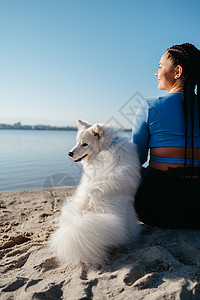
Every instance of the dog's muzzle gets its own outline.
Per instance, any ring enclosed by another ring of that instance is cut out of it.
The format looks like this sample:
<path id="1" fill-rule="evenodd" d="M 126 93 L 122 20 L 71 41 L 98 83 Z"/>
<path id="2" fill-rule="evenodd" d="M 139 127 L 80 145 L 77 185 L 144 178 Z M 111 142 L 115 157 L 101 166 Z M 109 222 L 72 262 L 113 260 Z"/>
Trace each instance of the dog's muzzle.
<path id="1" fill-rule="evenodd" d="M 87 156 L 89 154 L 85 154 L 83 157 L 76 159 L 74 159 L 74 162 L 79 162 Z M 68 155 L 71 157 L 73 157 L 74 153 L 70 151 L 69 153 L 68 151 Z"/>

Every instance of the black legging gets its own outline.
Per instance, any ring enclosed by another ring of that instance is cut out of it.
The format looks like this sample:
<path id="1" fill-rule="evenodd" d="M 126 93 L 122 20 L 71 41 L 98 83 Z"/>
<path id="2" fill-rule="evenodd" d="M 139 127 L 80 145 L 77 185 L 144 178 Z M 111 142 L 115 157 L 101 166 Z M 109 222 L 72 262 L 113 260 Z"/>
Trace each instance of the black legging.
<path id="1" fill-rule="evenodd" d="M 137 192 L 135 202 L 135 208 L 140 221 L 147 224 L 160 227 L 169 228 L 177 228 L 200 229 L 200 179 L 182 178 L 169 177 L 167 173 L 165 172 L 154 170 L 149 170 L 140 187 Z"/>

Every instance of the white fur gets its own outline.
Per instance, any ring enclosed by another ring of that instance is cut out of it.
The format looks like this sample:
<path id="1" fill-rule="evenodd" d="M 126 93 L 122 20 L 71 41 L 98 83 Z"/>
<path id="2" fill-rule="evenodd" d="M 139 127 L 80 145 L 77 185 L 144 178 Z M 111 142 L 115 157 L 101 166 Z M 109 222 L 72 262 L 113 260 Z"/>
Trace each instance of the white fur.
<path id="1" fill-rule="evenodd" d="M 134 144 L 122 138 L 114 139 L 119 136 L 119 132 L 109 126 L 96 124 L 92 126 L 85 122 L 77 121 L 78 132 L 77 135 L 77 145 L 70 151 L 75 161 L 87 155 L 82 161 L 84 169 L 81 181 L 74 196 L 66 201 L 63 206 L 59 221 L 58 228 L 53 234 L 50 241 L 50 245 L 61 263 L 76 266 L 82 262 L 88 265 L 93 265 L 104 264 L 108 259 L 108 249 L 111 247 L 116 247 L 130 242 L 136 239 L 139 232 L 139 225 L 133 205 L 135 196 L 139 183 L 139 162 L 137 153 Z"/>

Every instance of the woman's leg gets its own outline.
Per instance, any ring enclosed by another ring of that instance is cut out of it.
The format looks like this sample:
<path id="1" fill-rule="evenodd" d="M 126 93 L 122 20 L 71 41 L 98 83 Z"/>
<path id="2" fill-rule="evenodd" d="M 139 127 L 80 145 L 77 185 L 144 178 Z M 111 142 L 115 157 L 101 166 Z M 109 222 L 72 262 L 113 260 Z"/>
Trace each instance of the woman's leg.
<path id="1" fill-rule="evenodd" d="M 165 173 L 153 170 L 149 170 L 147 175 L 142 182 L 140 187 L 136 195 L 135 204 L 135 208 L 139 218 L 143 222 L 150 225 L 167 228 L 194 228 L 192 229 L 200 228 L 200 218 L 196 216 L 200 211 L 200 182 L 198 179 L 194 184 L 194 180 L 170 177 Z"/>

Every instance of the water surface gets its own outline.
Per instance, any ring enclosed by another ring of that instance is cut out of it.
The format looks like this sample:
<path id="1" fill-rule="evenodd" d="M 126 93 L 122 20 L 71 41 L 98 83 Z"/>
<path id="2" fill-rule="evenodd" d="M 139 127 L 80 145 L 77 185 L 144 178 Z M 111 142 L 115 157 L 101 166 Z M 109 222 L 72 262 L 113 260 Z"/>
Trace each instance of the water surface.
<path id="1" fill-rule="evenodd" d="M 74 146 L 75 142 L 76 131 L 50 131 L 46 130 L 42 131 L 36 130 L 0 130 L 0 192 L 7 191 L 12 191 L 47 188 L 50 187 L 69 186 L 78 184 L 79 183 L 82 170 L 81 164 L 75 164 L 67 155 L 68 151 Z"/>

